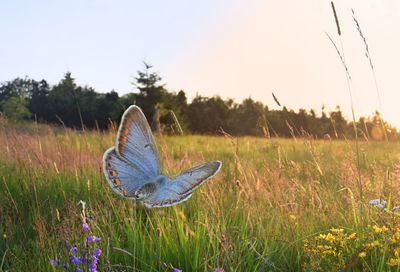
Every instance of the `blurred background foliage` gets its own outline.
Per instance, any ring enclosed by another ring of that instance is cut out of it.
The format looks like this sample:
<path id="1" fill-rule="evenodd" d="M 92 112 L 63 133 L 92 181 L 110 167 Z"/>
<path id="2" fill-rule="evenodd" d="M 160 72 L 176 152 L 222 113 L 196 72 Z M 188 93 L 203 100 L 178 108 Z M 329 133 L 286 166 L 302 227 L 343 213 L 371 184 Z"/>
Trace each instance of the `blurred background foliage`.
<path id="1" fill-rule="evenodd" d="M 27 77 L 14 79 L 0 84 L 0 111 L 3 116 L 14 122 L 20 122 L 26 120 L 35 120 L 41 123 L 57 124 L 77 129 L 98 129 L 103 130 L 117 125 L 125 109 L 134 103 L 142 108 L 150 124 L 163 132 L 172 133 L 177 129 L 171 111 L 174 112 L 182 128 L 185 133 L 206 134 L 215 134 L 226 133 L 236 136 L 248 135 L 270 137 L 286 137 L 311 136 L 315 138 L 344 139 L 354 138 L 354 130 L 353 123 L 348 121 L 343 115 L 339 105 L 332 111 L 327 112 L 322 105 L 320 116 L 313 110 L 301 109 L 297 112 L 280 105 L 279 101 L 274 97 L 280 109 L 272 109 L 260 102 L 254 100 L 250 97 L 237 104 L 232 98 L 225 100 L 218 96 L 208 97 L 198 95 L 189 102 L 183 89 L 178 92 L 167 90 L 159 74 L 153 71 L 153 66 L 144 62 L 144 69 L 138 72 L 132 83 L 137 91 L 128 93 L 122 96 L 113 90 L 106 93 L 100 93 L 88 86 L 78 86 L 70 72 L 67 72 L 57 85 L 52 86 L 45 80 L 37 81 Z M 388 140 L 398 140 L 399 133 L 396 128 L 386 122 L 382 125 L 378 110 L 373 115 L 367 118 L 361 116 L 357 122 L 358 134 L 367 138 L 378 139 L 384 139 L 383 127 L 387 130 Z"/>

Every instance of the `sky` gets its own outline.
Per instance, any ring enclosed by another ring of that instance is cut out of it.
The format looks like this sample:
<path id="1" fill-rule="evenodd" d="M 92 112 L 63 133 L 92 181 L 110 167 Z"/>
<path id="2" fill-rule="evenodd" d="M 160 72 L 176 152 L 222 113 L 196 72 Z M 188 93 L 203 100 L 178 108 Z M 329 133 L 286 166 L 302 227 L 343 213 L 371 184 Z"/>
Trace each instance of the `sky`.
<path id="1" fill-rule="evenodd" d="M 122 95 L 134 91 L 133 82 L 138 70 L 143 69 L 143 61 L 149 62 L 162 77 L 167 89 L 173 91 L 184 90 L 190 100 L 197 94 L 207 96 L 219 95 L 223 98 L 233 98 L 237 103 L 248 97 L 262 102 L 272 108 L 280 108 L 275 104 L 271 92 L 275 94 L 281 103 L 291 109 L 314 109 L 319 113 L 323 104 L 328 112 L 339 105 L 347 118 L 351 120 L 351 92 L 356 117 L 371 115 L 377 108 L 385 119 L 400 129 L 400 76 L 397 71 L 400 58 L 400 2 L 396 0 L 338 0 L 334 1 L 341 25 L 342 37 L 338 37 L 330 2 L 325 0 L 217 0 L 187 1 L 183 0 L 155 1 L 60 0 L 56 1 L 46 0 L 29 1 L 17 0 L 3 0 L 0 4 L 0 82 L 26 76 L 38 80 L 45 79 L 51 84 L 57 84 L 68 70 L 80 85 L 87 85 L 99 92 L 109 92 L 113 89 Z M 351 8 L 355 13 L 367 42 L 374 66 L 377 86 L 365 55 L 365 46 L 353 22 Z M 326 34 L 330 35 L 339 48 L 343 45 L 344 55 L 351 77 L 349 92 L 344 69 L 334 48 Z"/>

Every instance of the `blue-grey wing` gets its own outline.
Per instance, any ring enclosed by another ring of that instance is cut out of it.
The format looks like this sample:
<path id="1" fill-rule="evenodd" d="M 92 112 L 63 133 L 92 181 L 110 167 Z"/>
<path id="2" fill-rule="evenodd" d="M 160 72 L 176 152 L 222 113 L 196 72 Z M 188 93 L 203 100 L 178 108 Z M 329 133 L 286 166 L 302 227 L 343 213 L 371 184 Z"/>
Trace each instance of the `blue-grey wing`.
<path id="1" fill-rule="evenodd" d="M 134 192 L 142 185 L 150 181 L 151 177 L 145 172 L 140 168 L 130 163 L 125 159 L 119 156 L 115 151 L 115 147 L 111 147 L 104 153 L 103 158 L 103 171 L 106 178 L 109 184 L 114 191 L 119 194 L 127 198 L 134 198 Z"/>
<path id="2" fill-rule="evenodd" d="M 170 181 L 165 184 L 159 186 L 154 194 L 152 195 L 143 202 L 145 206 L 150 208 L 155 207 L 161 207 L 174 205 L 184 201 L 188 199 L 192 194 L 195 189 L 196 189 L 206 181 L 216 175 L 220 169 L 223 164 L 219 161 L 212 161 L 194 167 L 187 170 Z"/>
<path id="3" fill-rule="evenodd" d="M 133 165 L 139 168 L 153 179 L 154 178 L 161 174 L 161 163 L 159 153 L 150 128 L 146 119 L 143 113 L 139 107 L 132 105 L 123 114 L 117 136 L 116 145 L 116 153 L 120 156 L 128 161 Z"/>

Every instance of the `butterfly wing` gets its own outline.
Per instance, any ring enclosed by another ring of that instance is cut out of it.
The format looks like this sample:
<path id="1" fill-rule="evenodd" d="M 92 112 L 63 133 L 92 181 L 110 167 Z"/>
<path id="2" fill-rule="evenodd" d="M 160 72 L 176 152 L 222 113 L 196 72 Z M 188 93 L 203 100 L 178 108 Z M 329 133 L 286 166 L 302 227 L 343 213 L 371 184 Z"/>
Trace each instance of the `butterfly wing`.
<path id="1" fill-rule="evenodd" d="M 134 192 L 142 185 L 150 181 L 151 177 L 147 173 L 137 166 L 130 163 L 125 159 L 119 156 L 116 152 L 115 147 L 111 147 L 104 153 L 103 158 L 103 171 L 106 178 L 109 184 L 114 191 L 119 194 L 127 198 L 134 198 Z"/>
<path id="2" fill-rule="evenodd" d="M 212 161 L 194 167 L 187 170 L 175 178 L 171 181 L 161 185 L 157 188 L 156 192 L 144 201 L 144 205 L 149 208 L 156 207 L 162 207 L 174 205 L 184 201 L 191 197 L 192 193 L 196 189 L 206 181 L 216 175 L 220 169 L 223 164 L 219 161 Z"/>
<path id="3" fill-rule="evenodd" d="M 118 131 L 115 149 L 117 155 L 118 155 L 140 169 L 152 179 L 161 174 L 161 163 L 159 154 L 151 130 L 143 113 L 139 107 L 133 105 L 126 110 L 122 117 L 120 126 Z"/>

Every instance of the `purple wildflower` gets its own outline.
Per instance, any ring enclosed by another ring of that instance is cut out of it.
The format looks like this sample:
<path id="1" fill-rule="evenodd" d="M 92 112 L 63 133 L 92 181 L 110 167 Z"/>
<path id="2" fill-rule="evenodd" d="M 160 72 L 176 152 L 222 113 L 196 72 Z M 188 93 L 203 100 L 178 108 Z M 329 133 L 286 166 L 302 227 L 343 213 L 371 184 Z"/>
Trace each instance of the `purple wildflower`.
<path id="1" fill-rule="evenodd" d="M 82 226 L 82 229 L 88 230 L 89 228 L 88 224 L 86 223 L 85 222 Z"/>
<path id="2" fill-rule="evenodd" d="M 89 271 L 96 272 L 97 270 L 96 271 L 97 267 L 97 263 L 92 263 L 89 267 Z"/>
<path id="3" fill-rule="evenodd" d="M 80 268 L 76 268 L 76 272 L 81 272 L 82 270 Z"/>
<path id="4" fill-rule="evenodd" d="M 100 256 L 102 251 L 100 250 L 102 249 L 97 248 L 94 252 L 94 256 Z"/>
<path id="5" fill-rule="evenodd" d="M 77 247 L 73 246 L 75 247 L 73 247 L 70 249 L 70 253 L 76 253 L 77 251 Z"/>
<path id="6" fill-rule="evenodd" d="M 87 252 L 85 250 L 82 254 L 82 256 L 80 257 L 80 261 L 83 265 L 84 264 L 87 262 L 86 255 Z"/>
<path id="7" fill-rule="evenodd" d="M 101 239 L 101 238 L 94 236 L 90 236 L 90 235 L 86 237 L 85 240 L 89 243 L 93 242 L 96 243 L 100 241 Z"/>
<path id="8" fill-rule="evenodd" d="M 99 258 L 96 257 L 96 256 L 94 256 L 92 262 L 92 264 L 97 265 L 98 260 L 99 262 Z"/>
<path id="9" fill-rule="evenodd" d="M 81 257 L 80 258 L 80 262 L 83 264 L 87 263 L 86 262 L 86 258 L 83 256 Z"/>
<path id="10" fill-rule="evenodd" d="M 50 262 L 52 266 L 56 266 L 58 263 L 59 262 L 57 258 L 55 259 L 50 261 Z"/>
<path id="11" fill-rule="evenodd" d="M 173 271 L 176 272 L 183 272 L 183 271 L 176 268 L 174 268 Z"/>
<path id="12" fill-rule="evenodd" d="M 225 272 L 223 268 L 215 268 L 215 272 Z"/>
<path id="13" fill-rule="evenodd" d="M 73 255 L 72 256 L 71 261 L 73 262 L 76 267 L 80 262 L 80 258 L 76 257 Z"/>
<path id="14" fill-rule="evenodd" d="M 69 266 L 69 263 L 65 263 L 64 265 L 63 263 L 63 268 L 67 270 Z"/>
<path id="15" fill-rule="evenodd" d="M 91 265 L 90 263 L 89 270 L 87 271 L 91 271 L 96 272 L 97 270 L 96 271 L 97 267 L 97 264 L 99 260 L 96 256 L 93 256 L 93 259 L 91 261 Z"/>

